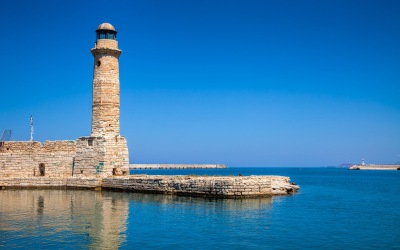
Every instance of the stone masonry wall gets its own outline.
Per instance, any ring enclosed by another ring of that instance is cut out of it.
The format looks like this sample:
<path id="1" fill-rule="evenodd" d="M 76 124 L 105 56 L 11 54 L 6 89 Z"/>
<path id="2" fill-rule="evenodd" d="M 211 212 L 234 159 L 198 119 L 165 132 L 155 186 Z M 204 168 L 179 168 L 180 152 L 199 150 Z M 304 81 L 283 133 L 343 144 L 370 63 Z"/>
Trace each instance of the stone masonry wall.
<path id="1" fill-rule="evenodd" d="M 113 49 L 118 50 L 118 42 L 117 40 L 109 39 L 98 39 L 96 43 L 95 44 L 94 48 L 109 48 Z"/>
<path id="2" fill-rule="evenodd" d="M 223 198 L 239 198 L 262 197 L 267 197 L 275 195 L 285 195 L 293 193 L 297 191 L 299 187 L 295 184 L 291 183 L 289 177 L 277 176 L 209 176 L 205 177 L 195 176 L 162 176 L 140 175 L 132 176 L 121 176 L 105 178 L 93 177 L 75 177 L 61 178 L 39 177 L 4 178 L 0 177 L 0 189 L 19 188 L 70 188 L 109 189 L 132 192 L 150 193 L 171 194 L 189 196 L 193 196 Z"/>
<path id="3" fill-rule="evenodd" d="M 39 142 L 22 141 L 18 142 L 10 141 L 5 142 L 0 142 L 0 177 L 26 177 L 41 176 L 41 169 L 44 170 L 44 176 L 49 177 L 64 177 L 71 176 L 72 170 L 73 159 L 75 155 L 75 141 L 46 141 L 43 145 Z"/>
<path id="4" fill-rule="evenodd" d="M 28 189 L 37 188 L 75 188 L 94 189 L 101 186 L 101 178 L 90 177 L 88 178 L 82 177 L 76 178 L 78 177 L 59 178 L 45 177 L 25 177 L 1 178 L 0 176 L 0 187 L 4 189 L 12 187 L 13 188 L 30 188 Z"/>
<path id="5" fill-rule="evenodd" d="M 129 175 L 129 160 L 127 143 L 124 137 L 120 136 L 117 136 L 113 139 L 107 139 L 103 137 L 80 137 L 77 141 L 75 162 L 74 169 L 74 176 L 91 176 L 96 175 L 104 177 L 104 176 L 119 175 Z"/>
<path id="6" fill-rule="evenodd" d="M 124 136 L 116 136 L 111 140 L 107 140 L 106 149 L 105 160 L 106 158 L 105 166 L 103 170 L 104 173 L 103 176 L 109 176 L 110 174 L 119 176 L 120 175 L 129 175 L 129 158 L 127 142 Z"/>
<path id="7" fill-rule="evenodd" d="M 81 137 L 77 139 L 76 154 L 74 168 L 74 176 L 92 176 L 101 171 L 104 165 L 105 146 L 104 146 L 106 142 L 104 138 L 100 137 Z"/>
<path id="8" fill-rule="evenodd" d="M 118 48 L 118 43 L 116 40 L 104 39 L 99 39 L 91 51 L 94 58 L 93 86 L 92 109 L 92 131 L 91 136 L 111 137 L 118 136 L 120 132 L 120 95 L 119 72 L 119 64 L 118 59 L 121 52 Z"/>
<path id="9" fill-rule="evenodd" d="M 180 195 L 209 197 L 230 198 L 261 197 L 276 195 L 283 195 L 292 193 L 297 191 L 298 185 L 291 184 L 288 177 L 274 176 L 240 176 L 236 177 L 228 176 L 203 177 L 191 176 L 162 176 L 140 175 L 134 175 L 136 176 L 107 178 L 103 179 L 102 186 L 104 188 L 117 189 L 136 192 L 172 194 Z"/>

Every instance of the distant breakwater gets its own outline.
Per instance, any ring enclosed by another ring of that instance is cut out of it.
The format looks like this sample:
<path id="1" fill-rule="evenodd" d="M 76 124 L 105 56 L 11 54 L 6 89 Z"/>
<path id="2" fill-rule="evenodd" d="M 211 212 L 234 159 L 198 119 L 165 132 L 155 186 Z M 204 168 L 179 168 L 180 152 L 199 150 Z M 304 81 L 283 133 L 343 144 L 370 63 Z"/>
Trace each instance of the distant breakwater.
<path id="1" fill-rule="evenodd" d="M 354 165 L 349 168 L 349 170 L 400 170 L 400 165 L 398 164 L 386 164 L 388 165 L 382 164 L 368 164 L 364 165 Z"/>
<path id="2" fill-rule="evenodd" d="M 71 188 L 69 189 L 79 188 L 99 190 L 106 189 L 116 190 L 128 192 L 151 193 L 180 195 L 184 196 L 226 198 L 244 198 L 267 197 L 275 195 L 287 195 L 297 192 L 299 186 L 290 182 L 290 178 L 281 176 L 178 176 L 156 175 L 133 175 L 126 176 L 103 178 L 96 178 L 90 177 L 84 178 L 80 177 L 56 178 L 44 177 L 10 178 L 0 178 L 0 189 L 37 188 Z"/>
<path id="3" fill-rule="evenodd" d="M 130 164 L 129 167 L 131 169 L 220 169 L 227 168 L 227 166 L 223 164 Z"/>

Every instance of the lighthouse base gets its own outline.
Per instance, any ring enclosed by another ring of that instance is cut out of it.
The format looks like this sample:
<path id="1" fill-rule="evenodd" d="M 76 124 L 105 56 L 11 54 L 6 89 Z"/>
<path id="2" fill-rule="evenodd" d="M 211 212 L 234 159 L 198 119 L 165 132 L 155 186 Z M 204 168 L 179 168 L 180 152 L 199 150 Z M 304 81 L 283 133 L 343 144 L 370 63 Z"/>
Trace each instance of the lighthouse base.
<path id="1" fill-rule="evenodd" d="M 125 138 L 121 136 L 115 136 L 114 138 L 96 137 L 89 136 L 91 137 L 81 137 L 76 140 L 76 154 L 73 165 L 73 170 L 74 176 L 91 176 L 95 175 L 103 177 L 112 176 L 118 176 L 129 175 L 129 159 L 127 143 Z"/>

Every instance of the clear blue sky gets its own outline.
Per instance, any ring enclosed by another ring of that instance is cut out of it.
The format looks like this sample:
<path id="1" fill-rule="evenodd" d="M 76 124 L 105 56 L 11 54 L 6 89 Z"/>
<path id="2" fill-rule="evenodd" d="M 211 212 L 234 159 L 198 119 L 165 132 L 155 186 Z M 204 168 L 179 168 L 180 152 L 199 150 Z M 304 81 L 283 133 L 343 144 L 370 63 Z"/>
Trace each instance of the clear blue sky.
<path id="1" fill-rule="evenodd" d="M 93 61 L 90 51 L 95 41 L 95 30 L 101 22 L 110 22 L 117 28 L 120 49 L 121 117 L 121 134 L 127 138 L 130 151 L 130 161 L 137 163 L 224 163 L 230 166 L 314 166 L 337 165 L 344 162 L 358 163 L 364 156 L 367 163 L 391 163 L 399 161 L 400 148 L 400 1 L 342 1 L 338 0 L 228 1 L 185 0 L 175 1 L 7 1 L 2 1 L 0 20 L 2 27 L 0 70 L 1 78 L 0 129 L 12 129 L 15 140 L 29 140 L 29 116 L 33 114 L 35 125 L 35 139 L 40 141 L 73 139 L 90 134 L 91 118 L 91 88 Z"/>

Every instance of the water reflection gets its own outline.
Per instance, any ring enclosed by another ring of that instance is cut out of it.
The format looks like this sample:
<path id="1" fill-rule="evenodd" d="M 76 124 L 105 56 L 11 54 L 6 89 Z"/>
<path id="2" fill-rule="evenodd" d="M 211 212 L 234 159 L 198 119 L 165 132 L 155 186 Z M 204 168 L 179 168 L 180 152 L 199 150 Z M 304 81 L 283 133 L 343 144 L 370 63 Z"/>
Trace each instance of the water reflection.
<path id="1" fill-rule="evenodd" d="M 18 247 L 31 248 L 74 248 L 116 249 L 127 244 L 126 240 L 129 209 L 131 205 L 131 227 L 139 227 L 141 209 L 147 210 L 150 206 L 157 207 L 159 212 L 164 212 L 168 214 L 175 210 L 174 214 L 183 213 L 190 211 L 195 215 L 201 213 L 204 217 L 221 211 L 237 213 L 242 212 L 251 216 L 255 213 L 246 213 L 251 210 L 269 210 L 272 198 L 233 200 L 235 199 L 211 199 L 184 197 L 169 195 L 143 194 L 130 193 L 80 190 L 1 190 L 0 195 L 0 248 Z"/>
<path id="2" fill-rule="evenodd" d="M 0 247 L 5 242 L 11 243 L 15 242 L 16 246 L 32 247 L 36 248 L 40 246 L 48 247 L 64 245 L 69 248 L 85 248 L 89 247 L 94 248 L 115 249 L 125 241 L 126 223 L 128 211 L 129 197 L 122 193 L 118 193 L 72 190 L 4 190 L 0 192 Z"/>
<path id="3" fill-rule="evenodd" d="M 250 210 L 265 209 L 266 206 L 270 206 L 272 202 L 272 198 L 270 197 L 250 199 L 218 199 L 210 198 L 194 197 L 190 197 L 171 195 L 150 194 L 132 193 L 130 195 L 130 199 L 137 202 L 147 203 L 170 204 L 183 204 L 187 206 L 193 205 L 197 205 L 204 206 L 205 201 L 215 209 L 221 210 L 230 210 L 234 211 L 245 210 Z"/>

